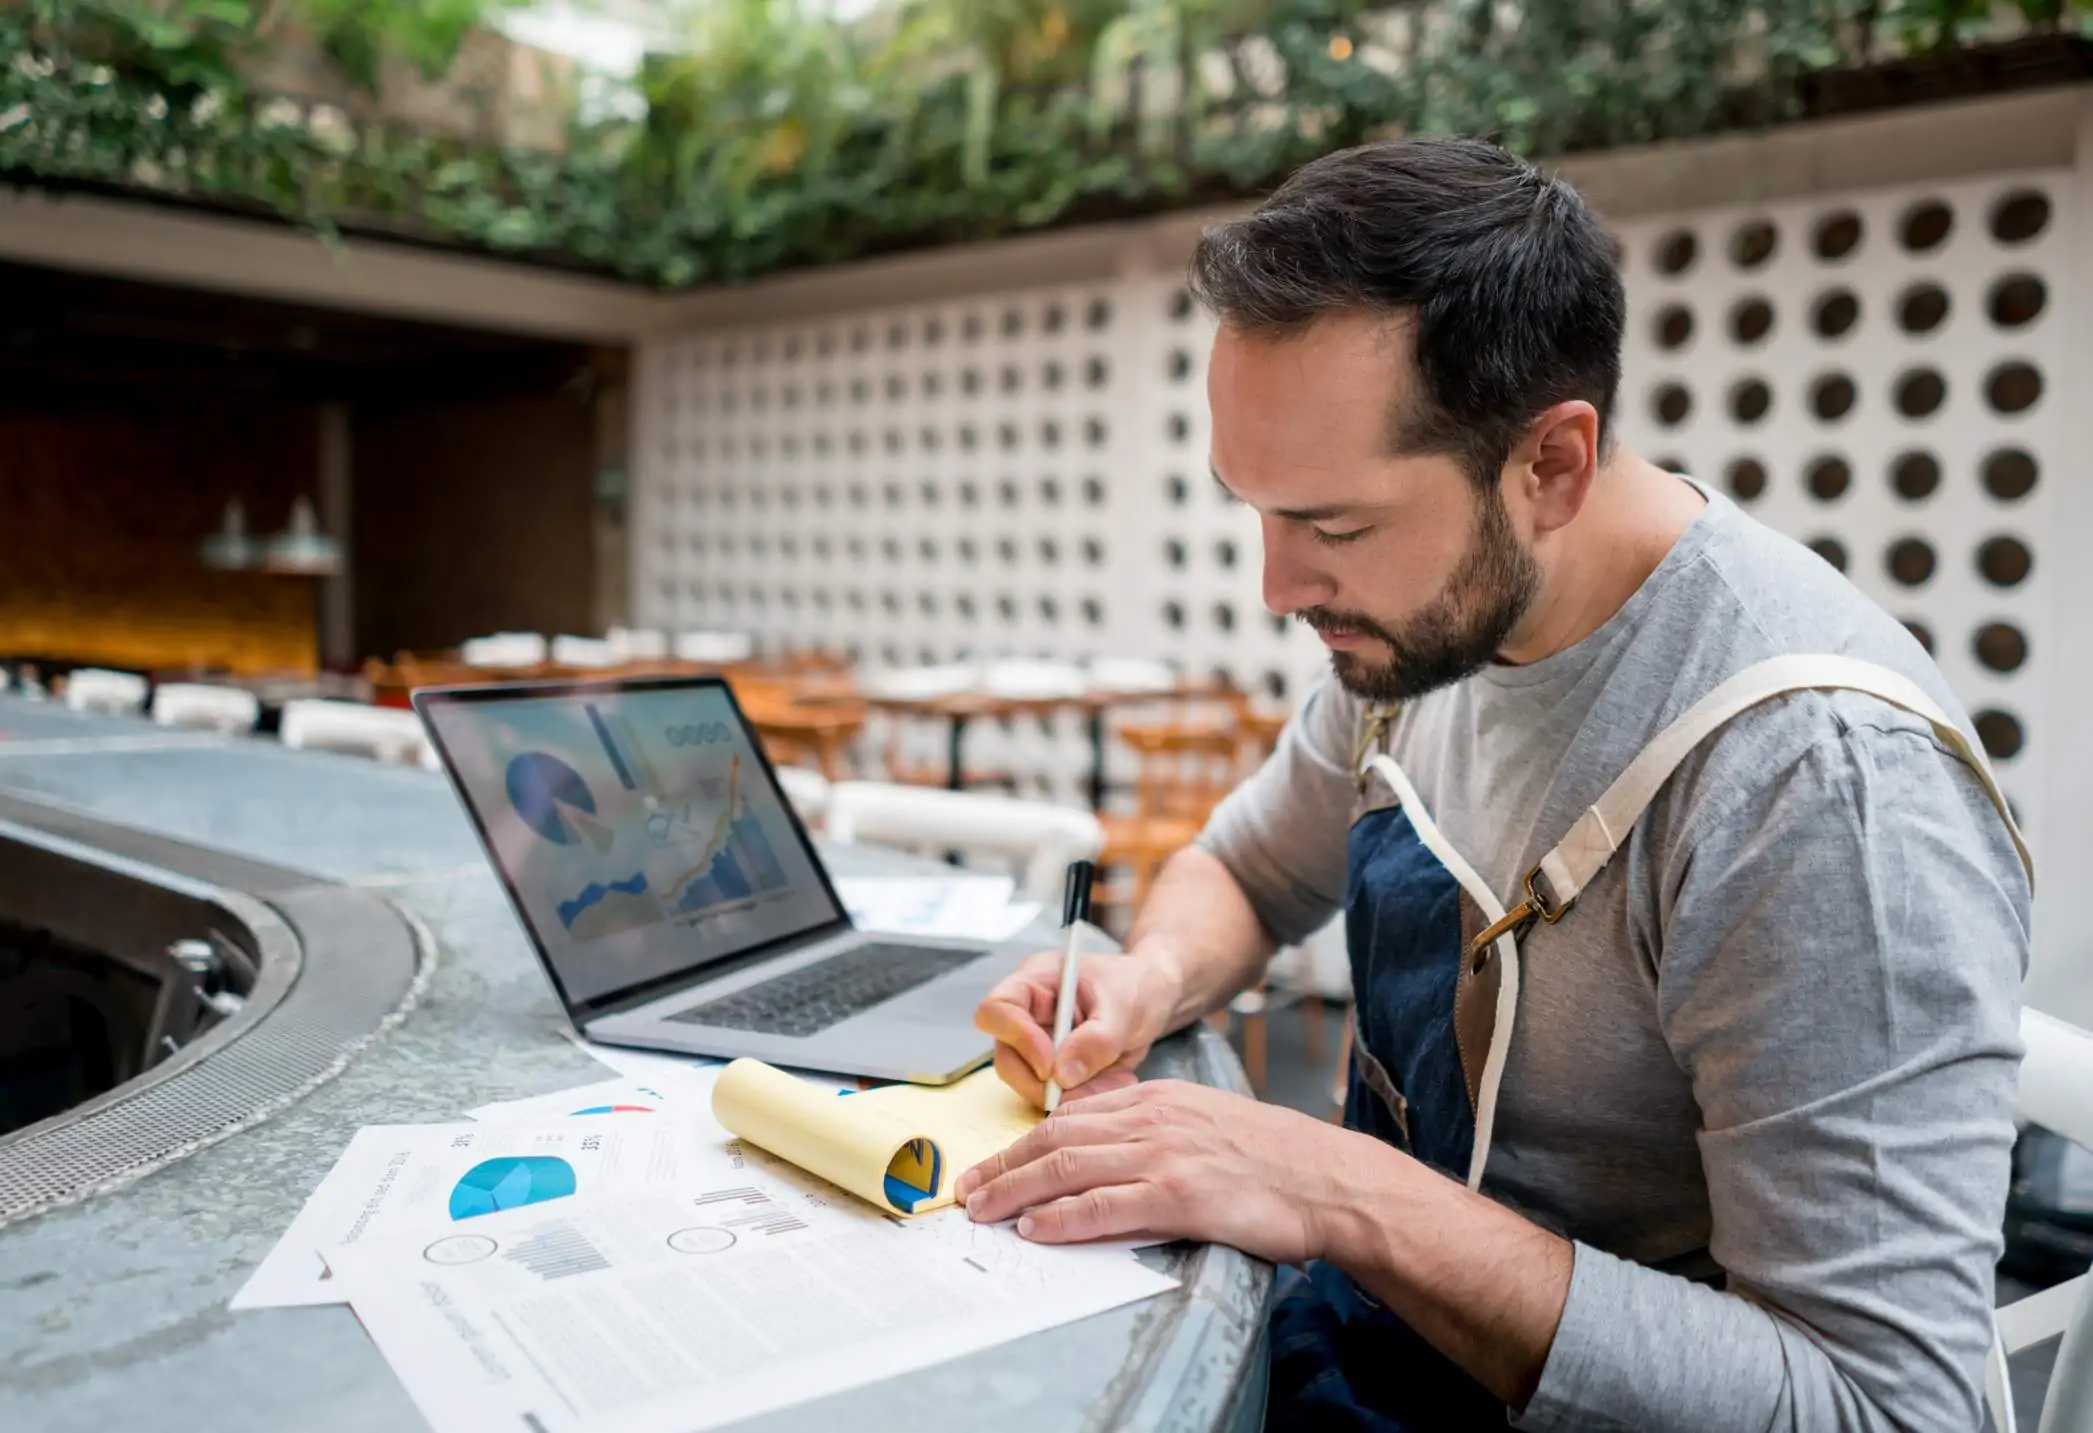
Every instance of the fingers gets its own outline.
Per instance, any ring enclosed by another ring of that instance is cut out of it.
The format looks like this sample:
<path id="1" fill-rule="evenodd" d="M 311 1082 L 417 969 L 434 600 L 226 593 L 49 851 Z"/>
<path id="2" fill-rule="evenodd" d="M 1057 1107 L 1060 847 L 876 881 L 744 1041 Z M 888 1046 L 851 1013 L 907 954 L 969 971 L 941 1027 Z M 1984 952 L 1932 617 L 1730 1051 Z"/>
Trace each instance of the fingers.
<path id="1" fill-rule="evenodd" d="M 966 1199 L 966 1214 L 976 1222 L 1000 1222 L 1055 1200 L 1077 1196 L 1097 1188 L 1127 1183 L 1140 1178 L 1147 1153 L 1138 1147 L 1120 1143 L 1064 1145 L 1035 1160 L 1022 1163 L 973 1190 Z"/>
<path id="2" fill-rule="evenodd" d="M 1005 1084 L 1035 1106 L 1044 1106 L 1044 1083 L 1019 1053 L 1008 1044 L 999 1043 L 995 1050 L 994 1063 L 996 1071 Z"/>
<path id="3" fill-rule="evenodd" d="M 1050 1117 L 1006 1148 L 962 1173 L 955 1184 L 955 1196 L 963 1202 L 977 1189 L 1063 1145 L 1108 1142 L 1115 1138 L 1111 1131 L 1086 1118 L 1082 1106 Z"/>
<path id="4" fill-rule="evenodd" d="M 1063 1043 L 1053 1065 L 1055 1076 L 1064 1089 L 1073 1089 L 1115 1065 L 1126 1055 L 1124 1024 L 1101 1014 L 1075 1027 Z"/>
<path id="5" fill-rule="evenodd" d="M 1098 1096 L 1113 1093 L 1140 1084 L 1139 1077 L 1129 1063 L 1122 1062 L 1109 1068 L 1082 1084 L 1071 1089 L 1064 1090 L 1061 1101 L 1063 1107 L 1080 1102 L 1086 1102 Z"/>
<path id="6" fill-rule="evenodd" d="M 1057 1244 L 1143 1236 L 1165 1238 L 1177 1237 L 1167 1200 L 1154 1184 L 1139 1182 L 1098 1187 L 1041 1205 L 1019 1218 L 1016 1230 L 1021 1237 L 1041 1243 Z"/>
<path id="7" fill-rule="evenodd" d="M 1055 956 L 1034 956 L 991 990 L 975 1011 L 975 1026 L 1015 1053 L 1021 1063 L 1030 1070 L 1035 1084 L 1044 1081 L 1052 1071 L 1054 1054 L 1051 1036 L 1046 1028 L 1052 1017 L 1055 991 L 1049 982 L 1058 979 Z M 1038 1102 L 1037 1093 L 1028 1096 Z"/>

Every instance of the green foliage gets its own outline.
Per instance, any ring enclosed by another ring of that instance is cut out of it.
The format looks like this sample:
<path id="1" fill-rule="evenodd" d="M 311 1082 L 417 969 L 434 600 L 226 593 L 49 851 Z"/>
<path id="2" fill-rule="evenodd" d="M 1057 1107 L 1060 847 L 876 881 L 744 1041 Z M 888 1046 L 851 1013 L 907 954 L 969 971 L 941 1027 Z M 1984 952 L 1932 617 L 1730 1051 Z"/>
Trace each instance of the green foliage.
<path id="1" fill-rule="evenodd" d="M 285 216 L 313 227 L 389 230 L 574 262 L 669 286 L 741 278 L 785 267 L 1256 192 L 1314 154 L 1389 132 L 1491 133 L 1524 153 L 1553 154 L 1681 137 L 1792 114 L 1801 77 L 1827 69 L 1985 42 L 1998 22 L 1987 0 L 1419 0 L 1394 8 L 1337 0 L 896 0 L 853 27 L 833 24 L 819 0 L 710 0 L 693 10 L 685 45 L 647 58 L 638 77 L 639 118 L 575 119 L 562 154 L 513 149 L 404 130 L 369 115 L 293 104 L 259 91 L 250 76 L 286 26 L 313 38 L 352 88 L 374 94 L 400 62 L 437 78 L 501 0 L 0 0 L 0 172 L 22 179 L 140 189 Z M 2015 0 L 2025 29 L 2075 32 L 2087 0 Z"/>

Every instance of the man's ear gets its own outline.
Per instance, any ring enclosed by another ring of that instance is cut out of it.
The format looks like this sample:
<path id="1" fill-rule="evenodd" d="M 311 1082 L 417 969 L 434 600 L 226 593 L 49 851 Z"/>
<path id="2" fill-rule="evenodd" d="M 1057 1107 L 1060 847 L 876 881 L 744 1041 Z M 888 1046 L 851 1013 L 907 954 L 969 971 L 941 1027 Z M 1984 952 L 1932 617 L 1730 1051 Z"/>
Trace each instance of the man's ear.
<path id="1" fill-rule="evenodd" d="M 1535 419 L 1511 457 L 1508 475 L 1523 498 L 1538 537 L 1567 525 L 1579 514 L 1588 496 L 1600 464 L 1598 415 L 1592 403 L 1572 399 L 1552 406 Z"/>

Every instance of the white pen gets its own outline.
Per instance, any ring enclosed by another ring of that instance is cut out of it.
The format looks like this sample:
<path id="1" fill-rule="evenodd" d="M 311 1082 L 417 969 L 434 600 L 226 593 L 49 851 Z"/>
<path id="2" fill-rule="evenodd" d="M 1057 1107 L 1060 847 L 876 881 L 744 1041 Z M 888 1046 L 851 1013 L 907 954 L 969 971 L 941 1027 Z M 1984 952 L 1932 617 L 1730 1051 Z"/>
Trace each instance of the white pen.
<path id="1" fill-rule="evenodd" d="M 1076 1003 L 1082 925 L 1088 921 L 1095 868 L 1090 861 L 1075 861 L 1068 868 L 1064 896 L 1064 924 L 1067 934 L 1056 1007 L 1053 1037 L 1053 1063 L 1057 1068 L 1060 1049 L 1070 1032 Z M 1051 1073 L 1045 1083 L 1043 1106 L 1051 1114 L 1057 1107 L 1061 1093 L 1058 1081 Z"/>

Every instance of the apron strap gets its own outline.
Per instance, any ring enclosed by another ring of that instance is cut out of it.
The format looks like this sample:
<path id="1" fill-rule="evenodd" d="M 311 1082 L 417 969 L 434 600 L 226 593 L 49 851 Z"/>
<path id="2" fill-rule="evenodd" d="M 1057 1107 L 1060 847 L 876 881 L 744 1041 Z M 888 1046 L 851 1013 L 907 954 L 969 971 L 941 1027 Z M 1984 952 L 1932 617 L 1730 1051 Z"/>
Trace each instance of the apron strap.
<path id="1" fill-rule="evenodd" d="M 1865 693 L 1927 721 L 1940 741 L 1974 772 L 2004 823 L 2032 886 L 2034 866 L 2028 849 L 1988 763 L 1963 732 L 1914 681 L 1885 668 L 1846 656 L 1799 654 L 1767 659 L 1739 672 L 1709 692 L 1651 742 L 1525 878 L 1525 899 L 1475 939 L 1478 948 L 1508 931 L 1521 931 L 1538 919 L 1551 924 L 1560 920 L 1591 880 L 1605 867 L 1660 789 L 1690 752 L 1738 714 L 1777 696 L 1805 690 L 1850 690 Z"/>
<path id="2" fill-rule="evenodd" d="M 1491 1147 L 1495 1114 L 1519 1002 L 1520 956 L 1515 932 L 1504 923 L 1505 910 L 1493 891 L 1438 827 L 1413 784 L 1390 753 L 1383 751 L 1367 757 L 1359 768 L 1362 785 L 1377 775 L 1389 787 L 1423 845 L 1474 902 L 1483 920 L 1503 928 L 1493 942 L 1479 938 L 1461 957 L 1480 971 L 1486 953 L 1499 960 L 1499 985 L 1488 1047 L 1474 1102 L 1475 1128 L 1466 1187 L 1479 1190 Z"/>

